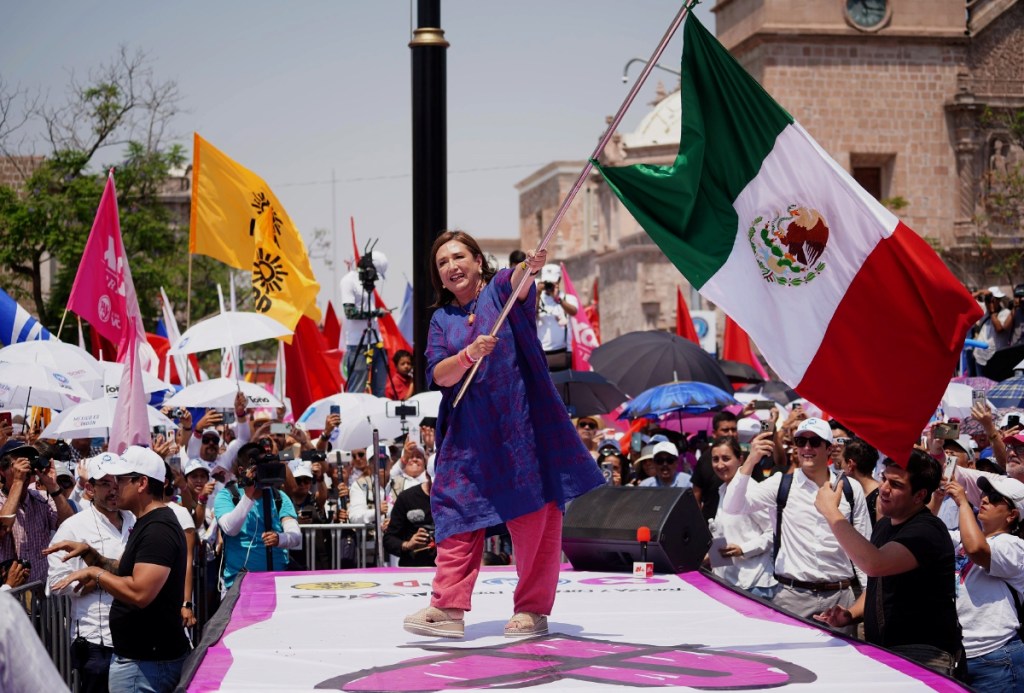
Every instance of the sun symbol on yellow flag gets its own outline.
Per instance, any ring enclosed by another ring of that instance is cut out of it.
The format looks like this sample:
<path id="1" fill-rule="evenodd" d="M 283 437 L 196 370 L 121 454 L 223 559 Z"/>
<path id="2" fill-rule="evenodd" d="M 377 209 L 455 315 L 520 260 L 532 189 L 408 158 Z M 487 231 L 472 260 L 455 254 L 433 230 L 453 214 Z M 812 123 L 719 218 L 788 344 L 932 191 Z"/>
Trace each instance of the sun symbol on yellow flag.
<path id="1" fill-rule="evenodd" d="M 252 263 L 251 279 L 255 311 L 262 313 L 293 329 L 300 317 L 315 300 L 319 288 L 315 281 L 311 281 L 295 270 L 294 264 L 289 257 L 288 245 L 283 243 L 280 249 L 275 241 L 274 206 L 266 206 L 257 216 L 254 226 L 255 250 Z"/>

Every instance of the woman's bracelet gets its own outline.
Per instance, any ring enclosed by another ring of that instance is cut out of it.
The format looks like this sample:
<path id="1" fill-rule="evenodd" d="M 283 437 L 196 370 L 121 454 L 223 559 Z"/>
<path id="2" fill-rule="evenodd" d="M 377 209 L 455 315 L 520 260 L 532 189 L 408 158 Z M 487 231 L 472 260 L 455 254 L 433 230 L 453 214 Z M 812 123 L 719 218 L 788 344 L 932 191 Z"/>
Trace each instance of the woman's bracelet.
<path id="1" fill-rule="evenodd" d="M 473 363 L 469 358 L 467 353 L 465 349 L 458 351 L 457 356 L 458 363 L 463 369 L 468 369 L 472 367 Z"/>
<path id="2" fill-rule="evenodd" d="M 476 358 L 474 359 L 469 352 L 468 347 L 468 345 L 464 350 L 466 354 L 467 359 L 469 360 L 471 364 L 477 363 L 480 359 L 481 358 Z"/>

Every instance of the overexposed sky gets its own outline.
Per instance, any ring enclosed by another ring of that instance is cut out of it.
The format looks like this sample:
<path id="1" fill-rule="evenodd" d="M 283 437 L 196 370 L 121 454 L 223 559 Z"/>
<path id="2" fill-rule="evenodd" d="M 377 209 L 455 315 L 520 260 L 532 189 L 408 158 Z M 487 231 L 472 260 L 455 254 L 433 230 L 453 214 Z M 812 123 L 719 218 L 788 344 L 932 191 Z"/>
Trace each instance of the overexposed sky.
<path id="1" fill-rule="evenodd" d="M 174 139 L 191 152 L 193 130 L 266 180 L 308 240 L 314 228 L 336 230 L 338 242 L 328 251 L 340 268 L 336 276 L 314 258 L 323 303 L 337 297 L 337 282 L 351 253 L 349 217 L 354 217 L 361 244 L 375 236 L 391 262 L 388 280 L 381 284 L 386 302 L 397 307 L 411 272 L 411 185 L 410 40 L 414 4 L 406 0 L 305 0 L 287 3 L 258 0 L 147 2 L 121 0 L 8 3 L 0 29 L 0 75 L 10 84 L 44 91 L 55 105 L 61 102 L 72 69 L 80 76 L 115 56 L 120 44 L 145 50 L 152 60 L 156 79 L 177 81 L 185 111 L 173 121 Z M 514 0 L 442 0 L 442 26 L 448 40 L 448 224 L 486 237 L 518 235 L 518 199 L 513 185 L 550 160 L 585 160 L 604 130 L 605 117 L 614 113 L 630 87 L 621 80 L 624 66 L 633 57 L 648 57 L 679 8 L 679 0 Z M 647 111 L 658 79 L 673 89 L 676 77 L 656 70 L 623 123 L 630 131 Z M 677 70 L 682 43 L 677 35 L 660 63 Z M 713 30 L 710 0 L 697 8 L 697 15 Z M 121 152 L 106 151 L 97 163 L 115 162 Z M 629 75 L 635 79 L 642 66 L 633 64 Z"/>

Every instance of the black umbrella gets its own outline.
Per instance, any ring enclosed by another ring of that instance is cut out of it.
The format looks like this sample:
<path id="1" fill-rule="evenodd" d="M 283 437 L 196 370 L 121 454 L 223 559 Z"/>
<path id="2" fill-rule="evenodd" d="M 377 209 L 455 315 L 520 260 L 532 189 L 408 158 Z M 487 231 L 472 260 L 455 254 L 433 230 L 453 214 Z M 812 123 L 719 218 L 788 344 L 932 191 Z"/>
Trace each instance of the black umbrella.
<path id="1" fill-rule="evenodd" d="M 717 362 L 729 380 L 733 383 L 763 383 L 765 380 L 755 368 L 747 363 L 725 360 L 721 360 Z"/>
<path id="2" fill-rule="evenodd" d="M 654 386 L 677 381 L 694 381 L 708 383 L 728 392 L 732 391 L 731 383 L 714 358 L 695 343 L 671 333 L 658 331 L 629 332 L 596 348 L 591 354 L 590 363 L 594 369 L 616 384 L 627 394 L 634 396 Z"/>
<path id="3" fill-rule="evenodd" d="M 1014 376 L 1014 367 L 1024 359 L 1024 345 L 1017 345 L 997 350 L 990 358 L 988 362 L 981 369 L 983 375 L 993 380 L 1002 381 Z"/>
<path id="4" fill-rule="evenodd" d="M 785 383 L 778 381 L 767 381 L 761 384 L 752 384 L 741 387 L 739 392 L 755 393 L 784 405 L 786 405 L 802 397 L 798 393 Z"/>
<path id="5" fill-rule="evenodd" d="M 624 402 L 628 397 L 616 386 L 599 373 L 586 371 L 563 370 L 552 373 L 551 378 L 562 400 L 574 417 L 608 414 Z"/>

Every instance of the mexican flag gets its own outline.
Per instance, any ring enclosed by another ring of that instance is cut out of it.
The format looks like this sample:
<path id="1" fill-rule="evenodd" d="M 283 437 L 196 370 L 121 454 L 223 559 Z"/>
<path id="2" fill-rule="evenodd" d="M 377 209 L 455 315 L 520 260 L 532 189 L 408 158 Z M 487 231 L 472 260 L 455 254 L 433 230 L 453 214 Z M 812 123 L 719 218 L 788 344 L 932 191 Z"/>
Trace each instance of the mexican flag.
<path id="1" fill-rule="evenodd" d="M 979 307 L 927 243 L 863 190 L 691 15 L 685 22 L 681 93 L 683 120 L 679 153 L 671 166 L 598 167 L 608 183 L 644 229 L 701 294 L 719 306 L 751 336 L 773 369 L 800 393 L 897 461 L 905 461 L 939 402 L 957 363 L 968 328 L 982 315 Z"/>

